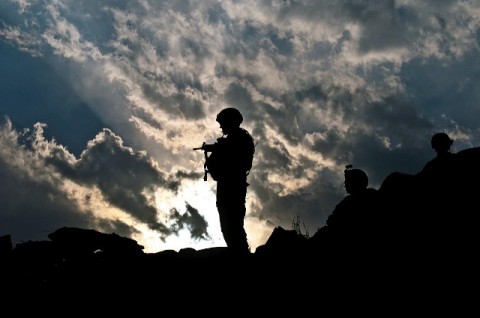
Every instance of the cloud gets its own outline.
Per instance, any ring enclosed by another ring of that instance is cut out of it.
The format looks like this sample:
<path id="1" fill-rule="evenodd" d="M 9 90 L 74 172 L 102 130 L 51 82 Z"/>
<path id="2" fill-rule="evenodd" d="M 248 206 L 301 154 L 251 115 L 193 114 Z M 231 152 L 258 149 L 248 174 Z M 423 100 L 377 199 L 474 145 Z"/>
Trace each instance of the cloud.
<path id="1" fill-rule="evenodd" d="M 159 164 L 147 155 L 146 151 L 135 151 L 123 144 L 123 140 L 109 129 L 105 129 L 90 141 L 78 159 L 63 146 L 58 144 L 54 139 L 48 140 L 43 136 L 47 124 L 37 123 L 32 131 L 26 130 L 19 132 L 13 128 L 11 121 L 7 118 L 0 132 L 1 151 L 0 156 L 2 163 L 1 175 L 5 185 L 0 190 L 3 210 L 1 224 L 5 232 L 10 224 L 13 232 L 24 240 L 29 230 L 34 233 L 30 239 L 37 237 L 44 237 L 50 232 L 61 226 L 91 227 L 109 231 L 115 231 L 125 235 L 139 234 L 139 230 L 135 228 L 135 222 L 139 222 L 157 233 L 162 240 L 186 227 L 194 238 L 208 238 L 206 222 L 191 205 L 187 205 L 187 212 L 183 216 L 177 212 L 174 220 L 169 223 L 161 220 L 171 218 L 169 212 L 159 211 L 155 203 L 157 189 L 163 188 L 169 191 L 177 191 L 183 179 L 191 179 L 200 174 L 179 171 L 169 177 L 161 170 Z M 20 224 L 25 221 L 24 230 Z"/>
<path id="2" fill-rule="evenodd" d="M 459 149 L 480 143 L 480 131 L 477 124 L 478 102 L 480 5 L 473 1 L 279 1 L 275 0 L 255 1 L 150 1 L 130 2 L 106 0 L 94 2 L 74 0 L 58 2 L 24 1 L 5 1 L 0 4 L 0 40 L 51 65 L 74 94 L 108 127 L 94 138 L 78 159 L 52 142 L 42 141 L 33 153 L 49 164 L 48 169 L 87 189 L 98 189 L 91 197 L 122 211 L 135 220 L 165 234 L 171 231 L 165 220 L 158 221 L 153 203 L 155 187 L 176 193 L 182 188 L 181 180 L 201 178 L 204 154 L 190 150 L 205 141 L 211 142 L 221 134 L 214 117 L 222 107 L 231 106 L 239 108 L 245 117 L 244 125 L 258 142 L 249 188 L 253 206 L 248 212 L 261 220 L 288 227 L 298 211 L 314 226 L 321 225 L 343 193 L 341 178 L 346 163 L 367 170 L 373 185 L 377 186 L 389 172 L 397 170 L 416 172 L 432 155 L 428 140 L 435 131 L 446 131 L 458 137 L 454 145 Z M 148 155 L 132 149 L 145 149 Z"/>
<path id="3" fill-rule="evenodd" d="M 191 206 L 190 204 L 186 203 L 186 211 L 183 215 L 179 213 L 176 209 L 172 210 L 171 218 L 175 223 L 175 227 L 177 231 L 185 228 L 186 227 L 188 228 L 192 238 L 196 240 L 204 240 L 210 238 L 207 229 L 208 225 L 204 217 L 200 215 L 198 210 Z"/>
<path id="4" fill-rule="evenodd" d="M 78 160 L 74 163 L 63 160 L 66 156 L 56 154 L 52 155 L 47 162 L 53 165 L 64 175 L 81 184 L 98 187 L 108 202 L 117 206 L 142 222 L 148 224 L 150 228 L 166 234 L 170 232 L 167 227 L 157 221 L 157 212 L 149 197 L 153 196 L 156 187 L 162 186 L 165 182 L 163 174 L 159 169 L 156 163 L 152 161 L 145 152 L 136 152 L 131 148 L 124 146 L 121 138 L 108 129 L 104 129 L 96 138 L 88 143 L 87 147 Z"/>
<path id="5" fill-rule="evenodd" d="M 89 210 L 83 211 L 75 203 L 71 201 L 68 195 L 62 188 L 64 181 L 52 168 L 45 165 L 41 156 L 25 146 L 20 145 L 20 141 L 26 137 L 26 132 L 18 132 L 13 129 L 10 120 L 1 125 L 0 134 L 0 172 L 2 183 L 0 187 L 0 231 L 5 234 L 11 234 L 14 242 L 41 239 L 46 239 L 48 234 L 60 227 L 69 225 L 83 227 L 89 227 L 94 223 L 93 216 Z"/>

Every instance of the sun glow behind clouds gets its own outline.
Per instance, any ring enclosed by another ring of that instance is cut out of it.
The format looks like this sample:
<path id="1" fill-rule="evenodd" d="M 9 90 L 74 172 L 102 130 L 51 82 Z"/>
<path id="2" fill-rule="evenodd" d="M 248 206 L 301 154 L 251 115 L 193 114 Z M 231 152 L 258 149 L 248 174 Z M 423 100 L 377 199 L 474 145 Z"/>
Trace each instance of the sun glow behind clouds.
<path id="1" fill-rule="evenodd" d="M 205 219 L 208 225 L 207 229 L 209 237 L 202 239 L 193 238 L 187 228 L 182 229 L 175 235 L 171 235 L 166 238 L 164 243 L 158 236 L 148 234 L 149 231 L 144 232 L 147 239 L 146 243 L 149 247 L 149 252 L 156 252 L 162 250 L 169 249 L 178 250 L 182 248 L 192 247 L 196 249 L 201 249 L 211 247 L 226 246 L 220 229 L 218 214 L 216 208 L 216 203 L 214 184 L 209 181 L 206 182 L 202 180 L 194 181 L 187 180 L 183 182 L 177 193 L 173 193 L 169 191 L 158 190 L 156 194 L 156 198 L 155 202 L 157 210 L 161 212 L 164 216 L 172 214 L 169 212 L 173 207 L 182 215 L 187 213 L 187 205 L 189 205 L 198 211 L 201 216 Z M 167 219 L 164 223 L 168 223 Z"/>
<path id="2" fill-rule="evenodd" d="M 142 224 L 137 225 L 136 228 L 142 234 L 134 235 L 134 237 L 140 244 L 144 245 L 146 253 L 154 253 L 166 250 L 174 250 L 178 251 L 183 248 L 193 248 L 197 250 L 214 247 L 226 247 L 220 227 L 218 212 L 216 207 L 215 182 L 210 180 L 206 182 L 202 180 L 197 181 L 185 181 L 176 194 L 168 191 L 159 190 L 156 194 L 156 203 L 157 210 L 165 216 L 169 214 L 165 212 L 171 210 L 173 206 L 182 215 L 187 213 L 187 204 L 196 209 L 205 219 L 208 224 L 207 230 L 209 237 L 202 239 L 193 238 L 190 231 L 184 228 L 175 235 L 166 236 L 165 242 L 161 240 L 157 232 L 152 231 Z M 265 243 L 274 227 L 265 220 L 261 220 L 251 214 L 253 208 L 260 203 L 253 204 L 256 199 L 253 193 L 249 193 L 247 196 L 246 208 L 247 206 L 247 215 L 245 219 L 245 227 L 251 251 L 255 252 L 256 248 Z M 168 223 L 167 216 L 162 222 Z"/>

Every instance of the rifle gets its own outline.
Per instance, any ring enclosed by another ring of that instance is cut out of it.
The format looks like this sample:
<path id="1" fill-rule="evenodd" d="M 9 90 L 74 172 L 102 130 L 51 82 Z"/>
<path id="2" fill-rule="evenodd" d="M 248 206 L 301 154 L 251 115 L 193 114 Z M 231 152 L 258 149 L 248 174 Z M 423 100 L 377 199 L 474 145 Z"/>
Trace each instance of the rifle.
<path id="1" fill-rule="evenodd" d="M 206 164 L 208 157 L 208 152 L 212 152 L 214 148 L 214 145 L 212 144 L 206 144 L 206 142 L 203 142 L 202 146 L 193 148 L 193 150 L 203 150 L 204 152 L 205 159 L 204 170 L 204 181 L 207 181 L 207 177 L 208 171 Z"/>

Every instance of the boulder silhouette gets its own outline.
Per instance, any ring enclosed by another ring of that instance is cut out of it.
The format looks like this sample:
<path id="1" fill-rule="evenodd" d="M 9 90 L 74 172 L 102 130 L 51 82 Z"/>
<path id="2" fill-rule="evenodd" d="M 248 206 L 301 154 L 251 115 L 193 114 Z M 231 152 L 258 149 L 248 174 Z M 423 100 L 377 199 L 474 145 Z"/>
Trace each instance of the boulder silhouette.
<path id="1" fill-rule="evenodd" d="M 144 247 L 140 245 L 133 239 L 122 237 L 114 233 L 108 234 L 89 229 L 84 229 L 68 227 L 63 227 L 49 234 L 48 236 L 56 245 L 61 250 L 68 255 L 79 254 L 77 255 L 90 254 L 97 252 L 101 252 L 113 255 L 138 255 L 143 254 Z"/>

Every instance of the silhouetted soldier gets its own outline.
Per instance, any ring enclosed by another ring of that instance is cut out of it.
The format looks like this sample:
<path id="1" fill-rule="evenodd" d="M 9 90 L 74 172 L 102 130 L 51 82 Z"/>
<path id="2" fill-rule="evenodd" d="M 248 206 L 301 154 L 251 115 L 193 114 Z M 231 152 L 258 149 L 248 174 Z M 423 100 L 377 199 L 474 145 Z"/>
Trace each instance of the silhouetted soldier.
<path id="1" fill-rule="evenodd" d="M 463 185 L 461 184 L 458 173 L 458 166 L 456 162 L 456 154 L 451 152 L 451 148 L 453 141 L 446 133 L 442 132 L 433 135 L 431 139 L 431 147 L 436 151 L 436 157 L 426 163 L 424 167 L 417 175 L 422 196 L 418 205 L 420 213 L 416 217 L 417 230 L 421 239 L 427 245 L 444 245 L 445 242 L 441 243 L 440 238 L 445 237 L 446 229 L 450 228 L 450 224 L 453 224 L 452 212 L 458 209 L 461 203 L 460 199 Z"/>
<path id="2" fill-rule="evenodd" d="M 425 208 L 432 210 L 435 206 L 438 209 L 444 210 L 448 207 L 444 203 L 453 203 L 452 200 L 447 200 L 458 187 L 457 183 L 456 162 L 456 155 L 450 151 L 453 141 L 446 133 L 441 132 L 433 135 L 431 139 L 431 147 L 436 151 L 436 157 L 426 163 L 424 167 L 418 175 L 424 193 L 430 196 L 426 199 L 427 205 Z"/>
<path id="3" fill-rule="evenodd" d="M 382 201 L 378 190 L 368 187 L 368 177 L 366 173 L 359 169 L 352 169 L 352 165 L 348 165 L 344 171 L 345 179 L 344 183 L 345 189 L 348 195 L 337 204 L 331 215 L 327 218 L 326 225 L 317 232 L 312 238 L 312 243 L 320 246 L 331 245 L 324 248 L 333 248 L 334 253 L 341 252 L 359 252 L 367 249 L 371 250 L 373 243 L 377 240 L 382 240 L 382 236 L 383 216 L 381 209 Z"/>
<path id="4" fill-rule="evenodd" d="M 207 157 L 205 167 L 207 171 L 217 183 L 216 203 L 219 215 L 221 228 L 226 244 L 231 251 L 241 253 L 250 253 L 246 232 L 244 228 L 244 220 L 246 212 L 245 202 L 248 183 L 247 182 L 247 176 L 251 169 L 255 147 L 253 139 L 248 131 L 240 127 L 243 121 L 243 117 L 237 108 L 224 108 L 217 116 L 216 121 L 219 123 L 224 135 L 213 144 L 206 144 L 204 143 L 202 147 L 193 149 L 201 149 L 212 154 Z"/>
<path id="5" fill-rule="evenodd" d="M 450 150 L 453 143 L 453 141 L 447 134 L 442 132 L 434 134 L 431 139 L 431 147 L 435 150 L 436 154 L 435 158 L 431 160 L 424 166 L 423 171 L 429 173 L 433 170 L 443 169 L 442 170 L 451 168 L 453 161 L 454 157 Z"/>
<path id="6" fill-rule="evenodd" d="M 368 187 L 368 176 L 363 170 L 357 169 L 352 169 L 350 165 L 344 171 L 345 179 L 344 183 L 345 189 L 348 194 L 341 202 L 337 204 L 332 214 L 328 217 L 326 222 L 327 226 L 338 228 L 340 230 L 353 232 L 357 230 L 362 226 L 367 225 L 371 218 L 374 218 L 374 214 L 378 213 L 376 205 L 378 204 L 378 192 L 376 189 Z"/>

